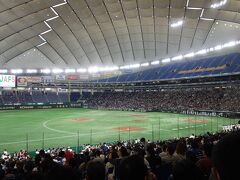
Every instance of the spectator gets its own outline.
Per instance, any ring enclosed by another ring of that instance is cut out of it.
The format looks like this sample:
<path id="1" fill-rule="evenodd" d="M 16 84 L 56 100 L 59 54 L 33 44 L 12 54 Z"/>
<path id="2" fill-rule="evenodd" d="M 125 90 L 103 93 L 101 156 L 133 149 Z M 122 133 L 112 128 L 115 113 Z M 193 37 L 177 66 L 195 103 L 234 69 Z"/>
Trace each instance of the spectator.
<path id="1" fill-rule="evenodd" d="M 236 133 L 231 134 L 224 137 L 219 141 L 213 149 L 212 157 L 213 163 L 213 168 L 212 173 L 215 179 L 218 180 L 234 180 L 239 179 L 240 175 L 239 174 L 239 169 L 240 155 L 239 157 L 240 147 L 239 143 L 240 141 L 240 133 L 236 131 Z"/>
<path id="2" fill-rule="evenodd" d="M 194 163 L 188 160 L 183 160 L 178 162 L 177 162 L 174 168 L 173 169 L 173 174 L 171 180 L 203 180 L 204 178 L 201 172 Z"/>
<path id="3" fill-rule="evenodd" d="M 205 154 L 204 158 L 201 159 L 197 161 L 196 165 L 197 165 L 199 169 L 203 172 L 204 176 L 208 179 L 210 175 L 212 166 L 212 162 L 211 157 L 213 145 L 212 143 L 207 143 L 203 145 L 204 152 L 204 156 Z"/>
<path id="4" fill-rule="evenodd" d="M 133 155 L 123 160 L 120 165 L 119 174 L 120 180 L 131 180 L 135 179 L 140 180 L 145 180 L 148 174 L 147 172 L 147 168 L 145 164 L 144 163 L 144 159 L 136 155 Z"/>
<path id="5" fill-rule="evenodd" d="M 89 180 L 104 180 L 105 178 L 105 166 L 103 162 L 97 160 L 93 160 L 89 162 L 87 166 L 87 175 L 86 179 Z"/>

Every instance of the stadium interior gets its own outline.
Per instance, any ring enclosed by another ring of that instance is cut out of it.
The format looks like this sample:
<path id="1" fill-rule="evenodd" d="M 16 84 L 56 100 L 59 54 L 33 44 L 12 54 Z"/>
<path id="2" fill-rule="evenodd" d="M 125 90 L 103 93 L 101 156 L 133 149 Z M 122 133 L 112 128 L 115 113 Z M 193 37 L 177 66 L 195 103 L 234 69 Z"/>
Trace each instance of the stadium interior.
<path id="1" fill-rule="evenodd" d="M 58 180 L 62 179 L 83 180 L 198 180 L 235 180 L 240 179 L 238 171 L 239 166 L 240 118 L 240 0 L 0 0 L 0 176 L 0 180 Z"/>

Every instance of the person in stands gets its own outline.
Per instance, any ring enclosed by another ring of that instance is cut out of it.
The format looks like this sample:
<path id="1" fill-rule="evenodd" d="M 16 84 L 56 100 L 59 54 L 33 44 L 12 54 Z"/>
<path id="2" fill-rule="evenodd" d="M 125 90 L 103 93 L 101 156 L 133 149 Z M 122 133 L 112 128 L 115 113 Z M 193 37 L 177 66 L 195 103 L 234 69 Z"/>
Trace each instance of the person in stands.
<path id="1" fill-rule="evenodd" d="M 98 160 L 93 160 L 89 162 L 87 166 L 86 172 L 87 176 L 86 174 L 86 180 L 104 180 L 105 178 L 105 164 L 102 162 Z"/>
<path id="2" fill-rule="evenodd" d="M 224 137 L 214 146 L 212 154 L 212 159 L 213 163 L 212 174 L 214 180 L 236 180 L 240 179 L 239 165 L 240 161 L 240 132 L 236 132 L 231 134 Z"/>

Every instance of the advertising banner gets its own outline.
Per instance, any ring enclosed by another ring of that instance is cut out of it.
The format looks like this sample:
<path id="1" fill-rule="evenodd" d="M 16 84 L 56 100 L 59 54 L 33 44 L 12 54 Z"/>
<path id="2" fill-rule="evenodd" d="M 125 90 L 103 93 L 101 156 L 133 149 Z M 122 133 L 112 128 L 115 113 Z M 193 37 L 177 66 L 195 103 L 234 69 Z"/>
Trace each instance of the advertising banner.
<path id="1" fill-rule="evenodd" d="M 15 87 L 16 81 L 16 76 L 14 75 L 0 75 L 0 87 Z"/>
<path id="2" fill-rule="evenodd" d="M 56 75 L 56 80 L 59 81 L 65 81 L 66 80 L 66 76 L 64 75 Z"/>
<path id="3" fill-rule="evenodd" d="M 27 78 L 26 77 L 22 77 L 20 76 L 18 77 L 17 78 L 17 86 L 20 87 L 26 87 L 28 82 Z"/>
<path id="4" fill-rule="evenodd" d="M 42 76 L 41 78 L 41 82 L 46 83 L 51 83 L 55 82 L 55 77 L 53 76 Z"/>
<path id="5" fill-rule="evenodd" d="M 88 80 L 89 79 L 89 75 L 87 74 L 81 74 L 79 77 L 80 80 Z"/>
<path id="6" fill-rule="evenodd" d="M 68 75 L 67 80 L 70 81 L 77 81 L 79 79 L 78 76 L 79 75 Z"/>

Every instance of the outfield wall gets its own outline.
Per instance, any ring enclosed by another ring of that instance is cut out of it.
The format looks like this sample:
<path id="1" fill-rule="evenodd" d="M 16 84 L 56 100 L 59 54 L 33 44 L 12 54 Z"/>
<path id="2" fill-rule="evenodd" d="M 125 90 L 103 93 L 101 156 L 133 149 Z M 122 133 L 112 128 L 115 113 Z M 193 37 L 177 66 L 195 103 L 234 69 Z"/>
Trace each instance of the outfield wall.
<path id="1" fill-rule="evenodd" d="M 61 108 L 81 108 L 82 106 L 82 104 L 80 103 L 75 104 L 71 103 L 69 104 L 27 104 L 23 105 L 19 104 L 15 105 L 8 105 L 0 106 L 0 110 L 13 110 L 30 109 L 44 109 Z"/>

